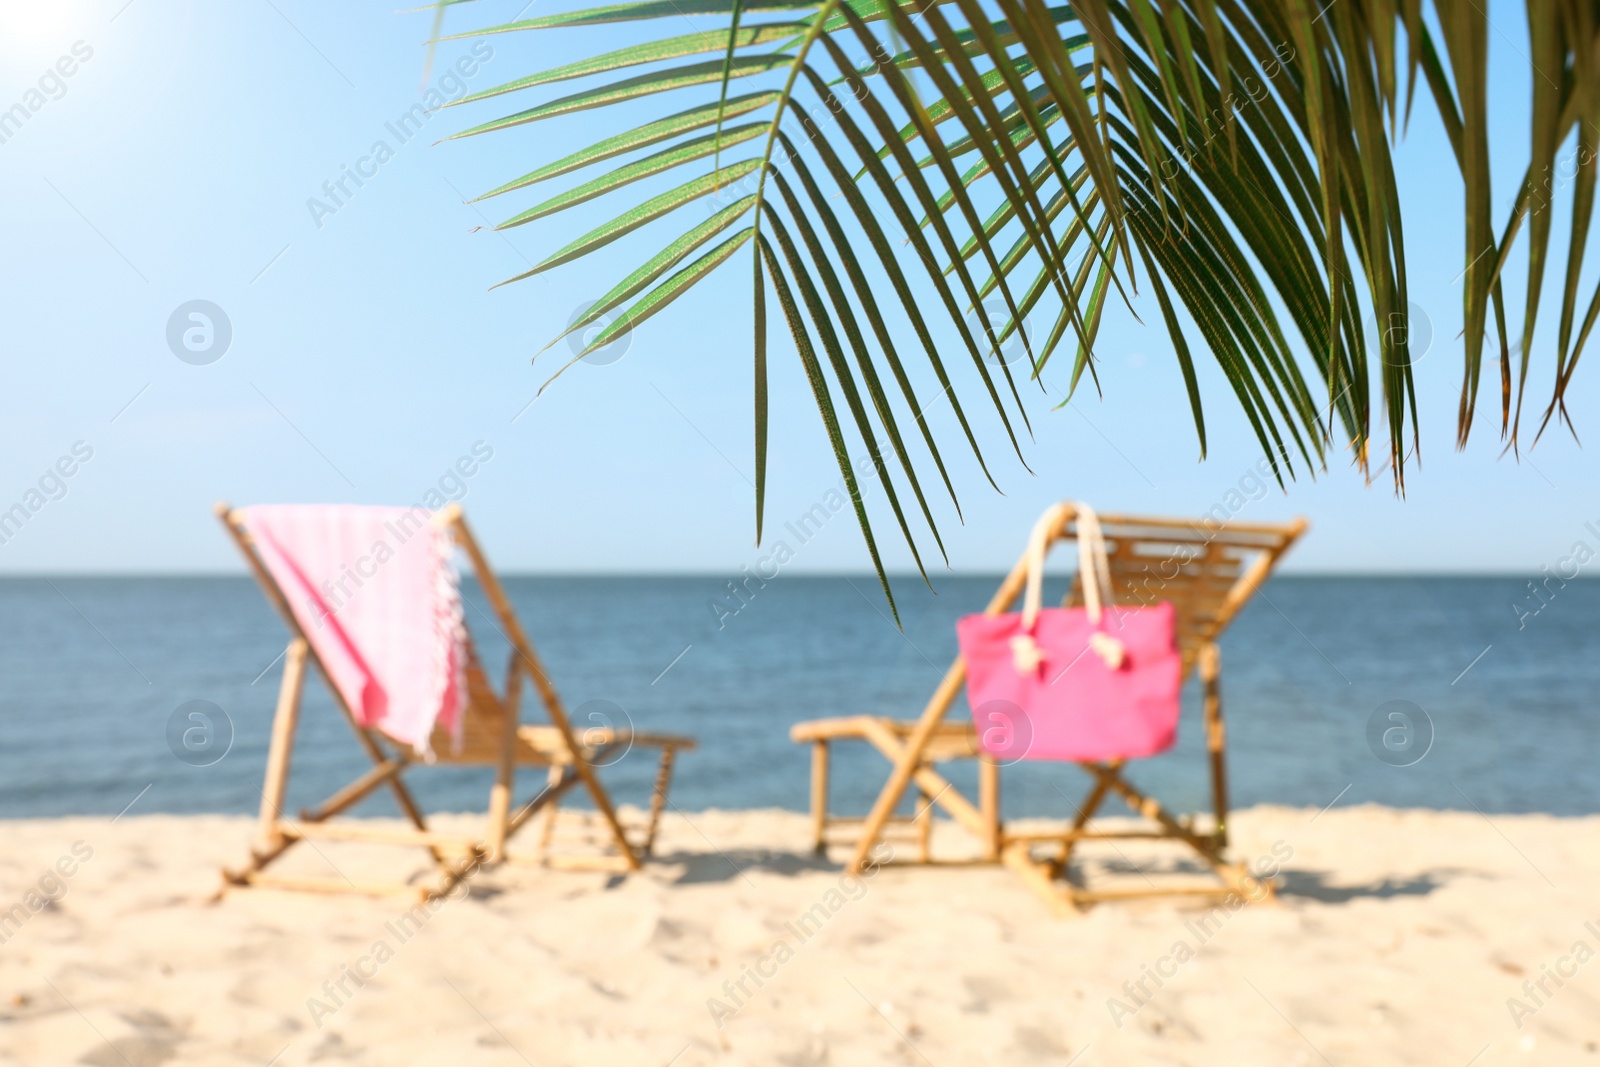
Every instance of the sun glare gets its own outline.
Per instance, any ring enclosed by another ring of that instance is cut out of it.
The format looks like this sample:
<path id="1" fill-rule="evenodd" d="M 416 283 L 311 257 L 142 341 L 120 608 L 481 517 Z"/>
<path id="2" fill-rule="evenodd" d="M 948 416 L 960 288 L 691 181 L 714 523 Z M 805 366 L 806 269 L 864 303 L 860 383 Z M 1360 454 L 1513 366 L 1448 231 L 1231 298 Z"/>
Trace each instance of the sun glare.
<path id="1" fill-rule="evenodd" d="M 8 82 L 38 76 L 35 67 L 52 62 L 58 55 L 67 53 L 74 41 L 85 37 L 85 28 L 93 22 L 86 4 L 41 0 L 0 0 L 0 75 Z"/>

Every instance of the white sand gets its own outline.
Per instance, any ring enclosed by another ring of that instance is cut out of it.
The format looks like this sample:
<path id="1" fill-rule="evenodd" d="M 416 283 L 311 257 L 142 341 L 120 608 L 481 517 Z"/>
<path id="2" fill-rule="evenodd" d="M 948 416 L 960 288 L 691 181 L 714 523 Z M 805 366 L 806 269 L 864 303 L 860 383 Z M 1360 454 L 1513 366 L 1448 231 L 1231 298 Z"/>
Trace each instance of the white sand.
<path id="1" fill-rule="evenodd" d="M 806 853 L 806 819 L 783 812 L 711 812 L 667 819 L 658 862 L 630 879 L 504 867 L 482 874 L 468 899 L 448 901 L 402 940 L 402 900 L 241 891 L 208 905 L 218 864 L 240 860 L 251 830 L 248 820 L 218 817 L 35 820 L 0 824 L 0 914 L 0 938 L 0 1064 L 584 1064 L 1085 1064 L 1600 1064 L 1600 937 L 1600 821 L 1355 808 L 1324 813 L 1263 807 L 1236 815 L 1236 854 L 1247 859 L 1292 849 L 1280 903 L 1245 908 L 1199 936 L 1199 906 L 1164 902 L 1100 907 L 1079 918 L 1055 919 L 1009 872 L 994 867 L 886 868 L 859 885 Z M 321 845 L 326 860 L 302 846 L 301 870 L 337 867 L 356 878 L 414 860 L 412 851 Z M 1173 975 L 1140 991 L 1130 985 L 1158 966 Z M 60 899 L 32 915 L 40 880 Z M 820 917 L 804 939 L 789 927 L 809 911 Z M 74 873 L 57 884 L 45 876 L 63 856 Z M 1534 1013 L 1517 1022 L 1507 1004 L 1515 996 Z M 1196 954 L 1180 964 L 1172 954 L 1179 941 Z M 718 1026 L 712 998 L 732 1011 Z M 373 975 L 358 987 L 345 968 Z M 759 988 L 745 968 L 769 971 Z"/>

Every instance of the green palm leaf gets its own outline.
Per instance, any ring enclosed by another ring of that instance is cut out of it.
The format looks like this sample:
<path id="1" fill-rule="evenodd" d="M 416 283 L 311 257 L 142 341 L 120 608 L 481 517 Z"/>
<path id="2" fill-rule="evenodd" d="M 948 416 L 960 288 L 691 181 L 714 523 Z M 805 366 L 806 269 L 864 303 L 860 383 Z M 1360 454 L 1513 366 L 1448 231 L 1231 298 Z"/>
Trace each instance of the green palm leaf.
<path id="1" fill-rule="evenodd" d="M 1422 83 L 1441 117 L 1464 189 L 1463 359 L 1457 442 L 1472 431 L 1491 319 L 1500 357 L 1500 432 L 1516 447 L 1545 271 L 1557 264 L 1562 280 L 1550 399 L 1538 427 L 1569 419 L 1564 395 L 1600 314 L 1600 290 L 1580 291 L 1600 164 L 1600 11 L 1591 0 L 1542 0 L 1528 4 L 1532 122 L 1526 178 L 1507 217 L 1495 220 L 1488 153 L 1488 16 L 1470 0 L 1137 0 L 640 0 L 504 23 L 454 37 L 634 24 L 619 46 L 524 75 L 456 102 L 474 108 L 508 94 L 535 94 L 522 108 L 452 134 L 468 137 L 584 112 L 612 130 L 588 148 L 539 165 L 484 195 L 503 196 L 546 181 L 572 179 L 500 223 L 517 227 L 601 200 L 608 218 L 511 281 L 626 245 L 633 268 L 561 337 L 610 317 L 585 353 L 638 326 L 747 251 L 753 276 L 756 535 L 763 529 L 769 412 L 767 302 L 770 289 L 798 354 L 872 561 L 894 606 L 852 452 L 864 449 L 901 536 L 919 566 L 918 523 L 944 548 L 920 472 L 930 460 L 952 504 L 958 495 L 925 409 L 948 398 L 966 444 L 994 485 L 979 439 L 997 428 L 1023 460 L 1028 407 L 1000 347 L 1020 333 L 1034 379 L 1068 336 L 1075 341 L 1067 397 L 1095 367 L 1095 342 L 1109 299 L 1148 284 L 1172 341 L 1203 457 L 1207 433 L 1190 322 L 1280 476 L 1321 468 L 1334 445 L 1348 446 L 1361 468 L 1388 465 L 1399 489 L 1418 434 L 1403 219 L 1390 149 Z M 1508 324 L 1502 285 L 1515 241 L 1526 233 L 1528 278 L 1519 329 Z M 1567 184 L 1573 201 L 1562 267 L 1552 205 Z M 668 228 L 667 218 L 715 195 L 704 220 Z M 714 16 L 727 28 L 680 33 L 682 16 Z M 915 381 L 924 365 L 942 391 L 931 397 Z M 571 80 L 583 86 L 542 101 L 537 94 Z M 1375 409 L 1388 440 L 1373 457 Z M 729 162 L 727 151 L 748 143 L 758 154 Z M 1521 364 L 1511 375 L 1511 334 L 1520 340 Z M 1036 336 L 1025 325 L 1038 314 L 1052 325 Z M 1361 323 L 1383 323 L 1372 345 Z M 945 362 L 951 344 L 967 359 Z"/>

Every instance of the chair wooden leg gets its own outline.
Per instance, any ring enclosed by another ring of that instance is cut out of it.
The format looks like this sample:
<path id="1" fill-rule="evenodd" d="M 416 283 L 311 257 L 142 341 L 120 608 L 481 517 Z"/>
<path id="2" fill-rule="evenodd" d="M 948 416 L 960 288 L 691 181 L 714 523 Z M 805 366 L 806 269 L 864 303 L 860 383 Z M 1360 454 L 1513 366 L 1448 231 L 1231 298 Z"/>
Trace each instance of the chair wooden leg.
<path id="1" fill-rule="evenodd" d="M 547 856 L 554 834 L 559 808 L 559 794 L 551 797 L 545 808 L 537 854 L 541 859 Z M 561 765 L 552 765 L 547 772 L 547 790 L 553 790 L 564 781 L 565 773 Z"/>
<path id="2" fill-rule="evenodd" d="M 669 744 L 662 747 L 658 771 L 652 790 L 647 826 L 641 849 L 642 855 L 649 856 L 652 852 L 660 821 L 667 799 L 676 752 L 675 746 Z"/>
<path id="3" fill-rule="evenodd" d="M 595 769 L 582 756 L 583 750 L 575 736 L 565 707 L 550 681 L 512 608 L 510 599 L 457 509 L 447 519 L 455 533 L 456 541 L 469 557 L 479 578 L 480 585 L 516 654 L 520 656 L 551 723 L 560 733 L 566 749 L 574 758 L 573 766 L 590 797 L 616 848 L 630 871 L 640 869 L 640 859 L 620 822 L 611 798 L 599 781 Z"/>
<path id="4" fill-rule="evenodd" d="M 1211 766 L 1215 823 L 1213 835 L 1217 849 L 1227 848 L 1228 789 L 1226 765 L 1226 731 L 1223 719 L 1220 680 L 1220 651 L 1215 644 L 1208 644 L 1201 649 L 1197 665 L 1204 689 L 1204 722 Z"/>
<path id="5" fill-rule="evenodd" d="M 931 863 L 931 835 L 933 824 L 934 803 L 931 796 L 919 786 L 915 818 L 915 824 L 919 863 L 926 864 Z"/>
<path id="6" fill-rule="evenodd" d="M 900 752 L 889 778 L 863 823 L 854 851 L 846 869 L 853 874 L 860 874 L 913 779 L 924 766 L 923 756 L 934 733 L 965 682 L 965 663 L 959 657 L 948 671 L 904 745 L 895 744 Z"/>
<path id="7" fill-rule="evenodd" d="M 1020 835 L 1006 839 L 1001 859 L 1059 915 L 1101 902 L 1171 895 L 1224 897 L 1236 893 L 1250 903 L 1272 900 L 1276 890 L 1272 882 L 1254 878 L 1245 866 L 1226 861 L 1210 834 L 1197 834 L 1186 822 L 1167 812 L 1158 801 L 1135 788 L 1122 777 L 1122 760 L 1101 763 L 1083 762 L 1079 765 L 1098 780 L 1083 804 L 1071 829 L 1061 834 L 1059 857 L 1048 860 L 1035 859 L 1031 851 L 1033 844 L 1056 840 L 1054 834 Z M 1074 884 L 1061 885 L 1074 844 L 1080 839 L 1123 837 L 1176 840 L 1190 846 L 1211 868 L 1221 886 L 1176 886 L 1129 889 L 1093 890 Z M 1087 832 L 1085 828 L 1108 794 L 1116 792 L 1140 815 L 1160 825 L 1160 830 L 1097 833 Z"/>
<path id="8" fill-rule="evenodd" d="M 978 756 L 979 794 L 979 806 L 985 829 L 984 842 L 985 858 L 990 862 L 997 862 L 1001 859 L 1002 831 L 1000 815 L 1000 767 L 993 757 L 985 753 Z"/>
<path id="9" fill-rule="evenodd" d="M 497 772 L 496 783 L 492 786 L 487 821 L 488 861 L 499 863 L 504 857 L 512 793 L 514 786 L 514 767 L 503 766 Z"/>
<path id="10" fill-rule="evenodd" d="M 488 819 L 488 862 L 497 863 L 504 859 L 506 838 L 508 833 L 510 812 L 515 783 L 517 732 L 519 721 L 520 683 L 520 663 L 514 652 L 507 671 L 506 692 L 502 708 L 502 733 L 496 779 L 491 791 Z"/>
<path id="11" fill-rule="evenodd" d="M 1261 895 L 1269 898 L 1274 894 L 1271 883 L 1257 880 L 1241 865 L 1228 863 L 1213 842 L 1212 835 L 1198 836 L 1166 811 L 1159 801 L 1138 791 L 1122 777 L 1120 771 L 1093 764 L 1081 764 L 1103 779 L 1142 816 L 1160 824 L 1170 836 L 1184 841 L 1205 860 L 1228 886 L 1249 900 Z"/>
<path id="12" fill-rule="evenodd" d="M 426 833 L 428 829 L 425 819 L 409 790 L 397 774 L 387 777 L 387 782 L 403 812 L 417 830 Z M 435 846 L 429 846 L 429 851 L 437 866 L 442 870 L 448 872 L 451 866 L 448 858 Z M 385 759 L 380 749 L 376 758 Z"/>
<path id="13" fill-rule="evenodd" d="M 958 656 L 946 672 L 905 743 L 901 754 L 865 821 L 846 870 L 860 874 L 904 794 L 906 789 L 923 765 L 923 757 L 935 732 L 959 694 L 966 680 L 965 660 Z M 997 614 L 1013 603 L 1021 593 L 1027 577 L 1028 558 L 1025 554 L 1012 569 L 985 610 L 990 614 Z"/>
<path id="14" fill-rule="evenodd" d="M 911 768 L 910 779 L 940 807 L 968 832 L 981 839 L 985 832 L 983 817 L 978 807 L 957 790 L 931 763 L 920 760 Z M 883 722 L 869 720 L 865 732 L 867 739 L 889 759 L 898 765 L 910 755 L 910 751 Z M 864 828 L 867 820 L 862 820 Z"/>
<path id="15" fill-rule="evenodd" d="M 389 755 L 375 731 L 361 726 L 321 662 L 312 658 L 323 675 L 327 687 L 342 715 L 359 743 L 376 766 L 396 761 L 401 757 Z M 420 808 L 397 772 L 382 777 L 382 782 L 390 788 L 401 811 L 417 830 L 426 833 L 428 828 Z M 427 848 L 436 865 L 442 870 L 449 870 L 450 862 L 441 850 L 431 845 Z"/>
<path id="16" fill-rule="evenodd" d="M 394 760 L 379 741 L 376 732 L 360 725 L 320 661 L 315 661 L 322 672 L 329 691 L 357 740 L 374 764 L 380 765 Z M 383 780 L 393 794 L 401 811 L 418 831 L 427 832 L 428 828 L 420 809 L 398 773 L 387 775 Z M 449 867 L 449 862 L 443 853 L 433 845 L 428 849 L 436 865 L 446 871 Z"/>
<path id="17" fill-rule="evenodd" d="M 305 640 L 297 637 L 290 641 L 285 653 L 285 663 L 272 730 L 258 822 L 257 847 L 263 853 L 279 845 L 280 836 L 274 827 L 281 817 L 302 693 L 308 647 Z"/>
<path id="18" fill-rule="evenodd" d="M 826 835 L 828 824 L 829 763 L 830 757 L 829 741 L 824 739 L 813 741 L 811 771 L 811 806 L 813 851 L 820 856 L 826 854 Z"/>
<path id="19" fill-rule="evenodd" d="M 1012 842 L 1003 849 L 1001 861 L 1021 878 L 1024 884 L 1040 898 L 1055 916 L 1062 917 L 1073 914 L 1077 907 L 1074 888 L 1068 887 L 1064 889 L 1056 884 L 1051 873 L 1052 865 L 1035 860 L 1026 844 Z"/>
<path id="20" fill-rule="evenodd" d="M 1096 782 L 1080 807 L 1070 828 L 1074 835 L 1082 832 L 1103 802 L 1110 789 L 1110 780 L 1104 777 L 1097 777 Z M 1053 867 L 1057 876 L 1063 876 L 1069 867 L 1071 854 L 1079 838 L 1075 836 L 1069 836 L 1063 840 L 1059 856 L 1054 862 Z M 1111 770 L 1120 767 L 1120 760 L 1108 765 Z"/>

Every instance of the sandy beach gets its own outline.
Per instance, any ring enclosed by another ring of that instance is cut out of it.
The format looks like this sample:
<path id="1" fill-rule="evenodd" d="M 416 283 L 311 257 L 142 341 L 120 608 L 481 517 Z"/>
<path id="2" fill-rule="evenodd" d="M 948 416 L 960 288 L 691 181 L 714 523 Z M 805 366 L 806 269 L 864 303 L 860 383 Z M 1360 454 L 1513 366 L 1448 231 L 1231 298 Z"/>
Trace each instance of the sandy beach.
<path id="1" fill-rule="evenodd" d="M 1453 1064 L 1600 1063 L 1600 917 L 1593 858 L 1600 850 L 1600 819 L 1395 810 L 1367 806 L 1325 812 L 1261 806 L 1236 815 L 1236 854 L 1284 857 L 1280 901 L 1229 911 L 1163 900 L 1056 919 L 1009 872 L 988 866 L 916 868 L 886 864 L 859 882 L 806 851 L 807 819 L 777 810 L 668 815 L 656 863 L 629 879 L 507 866 L 482 873 L 466 896 L 419 909 L 403 899 L 239 891 L 213 903 L 217 865 L 238 860 L 252 828 L 242 817 L 137 816 L 19 821 L 0 825 L 0 1064 L 677 1064 Z M 300 856 L 302 870 L 397 871 L 414 860 L 406 850 L 325 844 Z M 1159 875 L 1165 856 L 1123 845 L 1123 873 Z M 959 833 L 941 825 L 935 846 L 959 847 Z"/>

